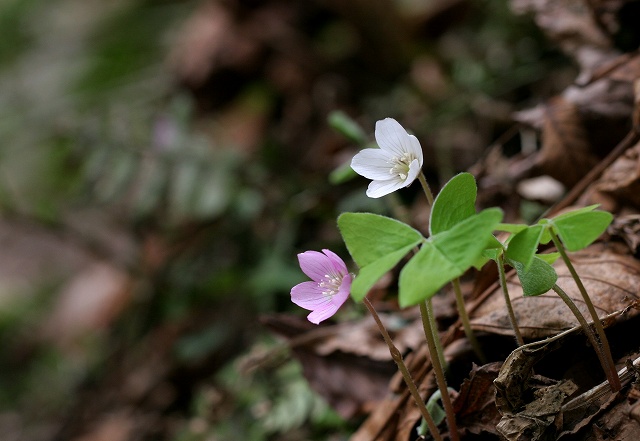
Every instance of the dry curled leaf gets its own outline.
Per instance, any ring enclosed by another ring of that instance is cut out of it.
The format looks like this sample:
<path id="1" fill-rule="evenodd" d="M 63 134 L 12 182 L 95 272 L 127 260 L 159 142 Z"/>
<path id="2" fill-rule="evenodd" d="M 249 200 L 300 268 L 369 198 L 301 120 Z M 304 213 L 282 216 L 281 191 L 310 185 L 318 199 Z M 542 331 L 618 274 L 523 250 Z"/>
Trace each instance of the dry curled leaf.
<path id="1" fill-rule="evenodd" d="M 474 434 L 479 434 L 486 433 L 497 435 L 496 425 L 500 419 L 500 415 L 496 407 L 494 398 L 495 394 L 495 390 L 494 381 L 498 375 L 502 362 L 496 362 L 481 366 L 473 365 L 468 378 L 464 380 L 461 386 L 460 391 L 453 403 L 457 418 L 458 427 Z"/>
<path id="2" fill-rule="evenodd" d="M 595 244 L 585 250 L 571 254 L 570 257 L 600 317 L 624 309 L 634 300 L 638 299 L 637 288 L 640 284 L 640 263 L 629 254 L 621 244 Z M 536 340 L 553 335 L 577 325 L 576 319 L 561 299 L 554 293 L 548 293 L 535 297 L 523 297 L 522 290 L 515 273 L 509 275 L 507 282 L 510 296 L 521 333 L 525 339 Z M 502 291 L 498 288 L 474 311 L 471 323 L 474 329 L 505 335 L 513 335 L 506 309 Z M 557 282 L 574 301 L 583 314 L 588 315 L 588 311 L 580 293 L 566 267 L 560 259 L 554 265 L 559 277 Z"/>

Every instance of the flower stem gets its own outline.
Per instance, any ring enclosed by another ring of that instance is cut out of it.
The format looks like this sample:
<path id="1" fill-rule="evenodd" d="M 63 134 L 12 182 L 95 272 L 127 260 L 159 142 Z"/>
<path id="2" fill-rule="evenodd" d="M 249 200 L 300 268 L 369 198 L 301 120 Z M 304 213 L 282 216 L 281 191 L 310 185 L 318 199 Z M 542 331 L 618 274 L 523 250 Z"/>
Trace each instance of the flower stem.
<path id="1" fill-rule="evenodd" d="M 518 346 L 524 345 L 524 343 L 513 309 L 508 290 L 504 265 L 504 256 L 501 252 L 498 256 L 497 263 L 499 274 L 500 284 L 504 295 L 507 308 L 510 322 L 515 335 Z"/>
<path id="2" fill-rule="evenodd" d="M 385 341 L 389 348 L 390 353 L 393 359 L 402 375 L 405 382 L 422 416 L 426 422 L 433 437 L 437 441 L 442 441 L 441 436 L 433 419 L 427 409 L 424 401 L 420 394 L 416 385 L 409 371 L 404 362 L 402 355 L 393 342 L 388 332 L 384 326 L 380 318 L 368 298 L 363 299 L 365 305 L 373 317 Z"/>
<path id="3" fill-rule="evenodd" d="M 456 418 L 450 398 L 442 365 L 437 350 L 435 339 L 435 327 L 430 320 L 423 320 L 424 332 L 426 337 L 432 364 L 439 390 L 441 394 L 441 398 L 446 415 L 447 424 L 451 441 L 457 441 L 459 440 L 456 422 Z M 431 298 L 425 301 L 420 303 L 420 310 L 423 317 L 433 317 L 433 313 L 428 311 L 432 309 Z"/>
<path id="4" fill-rule="evenodd" d="M 419 174 L 418 173 L 418 178 L 422 186 L 424 192 L 427 198 L 430 207 L 431 205 L 432 207 L 434 200 L 433 194 L 431 191 L 424 174 L 421 170 Z"/>
<path id="5" fill-rule="evenodd" d="M 448 365 L 444 357 L 444 350 L 440 339 L 437 330 L 437 326 L 434 315 L 431 301 L 429 298 L 429 307 L 425 309 L 426 315 L 421 308 L 421 315 L 423 327 L 425 331 L 425 338 L 427 338 L 426 331 L 427 329 L 431 329 L 438 357 L 443 370 L 446 372 L 448 368 Z"/>
<path id="6" fill-rule="evenodd" d="M 602 351 L 606 361 L 607 369 L 607 376 L 609 380 L 612 391 L 616 392 L 621 389 L 620 381 L 615 369 L 615 364 L 613 361 L 608 340 L 604 331 L 602 324 L 582 282 L 568 256 L 564 246 L 552 228 L 549 229 L 552 240 L 574 280 L 580 292 L 592 318 L 596 332 L 600 340 L 600 344 L 596 347 Z"/>
<path id="7" fill-rule="evenodd" d="M 460 280 L 458 276 L 451 282 L 454 289 L 458 313 L 462 323 L 465 334 L 471 345 L 476 355 L 482 364 L 486 364 L 486 358 L 479 344 L 471 327 L 469 317 L 464 304 L 464 300 L 460 285 Z"/>
<path id="8" fill-rule="evenodd" d="M 621 389 L 621 383 L 612 360 L 610 358 L 610 353 L 608 358 L 599 343 L 594 332 L 571 298 L 555 283 L 552 288 L 561 298 L 571 310 L 578 320 L 591 344 L 594 348 L 604 371 L 612 391 L 612 392 L 616 392 Z M 617 384 L 617 388 L 613 387 Z"/>

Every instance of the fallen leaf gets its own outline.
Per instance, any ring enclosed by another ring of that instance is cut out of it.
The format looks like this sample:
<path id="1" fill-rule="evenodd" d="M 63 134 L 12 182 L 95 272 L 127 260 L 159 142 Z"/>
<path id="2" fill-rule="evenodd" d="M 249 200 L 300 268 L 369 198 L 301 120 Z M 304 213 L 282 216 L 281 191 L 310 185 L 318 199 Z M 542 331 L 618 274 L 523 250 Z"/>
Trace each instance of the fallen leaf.
<path id="1" fill-rule="evenodd" d="M 623 244 L 595 244 L 580 252 L 572 253 L 570 257 L 600 317 L 624 309 L 634 300 L 638 300 L 637 289 L 640 284 L 640 263 L 627 253 Z M 560 297 L 552 292 L 535 297 L 523 297 L 521 287 L 514 272 L 508 276 L 507 282 L 510 297 L 519 327 L 525 339 L 535 340 L 551 336 L 576 325 L 577 321 Z M 497 287 L 488 298 L 473 312 L 471 322 L 474 329 L 505 335 L 513 335 L 506 308 L 502 291 Z M 580 293 L 562 260 L 560 258 L 554 265 L 559 277 L 557 282 L 573 300 L 582 313 L 588 318 L 589 314 Z"/>
<path id="2" fill-rule="evenodd" d="M 456 413 L 458 427 L 474 434 L 492 434 L 497 436 L 496 426 L 501 417 L 496 407 L 494 398 L 495 392 L 494 381 L 498 375 L 502 362 L 496 362 L 481 366 L 473 365 L 469 377 L 462 383 L 459 394 L 453 402 L 454 409 Z"/>

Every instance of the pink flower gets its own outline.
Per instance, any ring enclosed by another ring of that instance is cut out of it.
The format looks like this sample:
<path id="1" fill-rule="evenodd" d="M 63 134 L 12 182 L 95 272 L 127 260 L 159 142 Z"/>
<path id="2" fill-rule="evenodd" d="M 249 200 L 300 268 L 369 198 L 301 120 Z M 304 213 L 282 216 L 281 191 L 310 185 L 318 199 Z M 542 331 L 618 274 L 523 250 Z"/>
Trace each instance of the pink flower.
<path id="1" fill-rule="evenodd" d="M 312 311 L 307 317 L 310 322 L 317 324 L 333 316 L 349 296 L 352 279 L 343 260 L 330 250 L 322 249 L 323 253 L 315 251 L 308 251 L 298 254 L 298 258 L 302 271 L 313 281 L 302 282 L 291 289 L 291 301 L 301 307 Z"/>

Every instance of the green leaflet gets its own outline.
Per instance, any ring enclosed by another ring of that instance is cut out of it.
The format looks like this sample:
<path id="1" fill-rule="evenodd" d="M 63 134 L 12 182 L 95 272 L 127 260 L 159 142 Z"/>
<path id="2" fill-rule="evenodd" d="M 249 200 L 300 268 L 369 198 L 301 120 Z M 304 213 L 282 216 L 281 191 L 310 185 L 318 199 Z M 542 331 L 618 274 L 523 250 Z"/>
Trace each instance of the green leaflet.
<path id="1" fill-rule="evenodd" d="M 477 194 L 477 189 L 475 178 L 469 173 L 460 173 L 449 180 L 440 191 L 435 200 L 430 215 L 430 235 L 434 236 L 440 233 L 448 230 L 458 223 L 466 219 L 475 214 L 475 205 Z"/>
<path id="2" fill-rule="evenodd" d="M 495 227 L 502 219 L 502 210 L 493 207 L 471 216 L 448 230 L 433 236 L 424 243 L 418 253 L 405 265 L 400 274 L 399 287 L 399 302 L 402 307 L 413 305 L 433 296 L 439 289 L 451 280 L 461 275 L 475 263 L 485 249 Z"/>
<path id="3" fill-rule="evenodd" d="M 606 229 L 613 219 L 612 214 L 604 211 L 580 212 L 571 216 L 563 216 L 552 219 L 550 223 L 569 252 L 570 251 L 577 251 L 585 248 L 595 241 Z"/>
<path id="4" fill-rule="evenodd" d="M 360 268 L 359 273 L 352 284 L 351 295 L 357 301 L 362 300 L 369 290 L 385 273 L 391 269 L 413 248 L 425 239 L 420 232 L 405 224 L 394 219 L 370 213 L 344 213 L 338 219 L 338 226 L 347 247 L 353 259 Z"/>
<path id="5" fill-rule="evenodd" d="M 523 294 L 525 297 L 532 296 L 537 296 L 548 292 L 556 282 L 558 277 L 555 269 L 541 258 L 534 256 L 528 270 L 525 270 L 524 266 L 521 262 L 513 261 L 509 261 L 510 265 L 516 268 L 517 274 L 523 289 Z"/>
<path id="6" fill-rule="evenodd" d="M 520 262 L 524 265 L 524 270 L 528 271 L 537 249 L 538 245 L 544 230 L 544 225 L 535 225 L 522 230 L 514 235 L 509 242 L 505 255 L 507 259 Z"/>
<path id="7" fill-rule="evenodd" d="M 409 226 L 392 218 L 370 213 L 344 213 L 338 217 L 338 226 L 347 247 L 353 259 L 361 268 L 385 256 L 409 245 L 415 246 L 424 239 L 421 233 Z"/>

